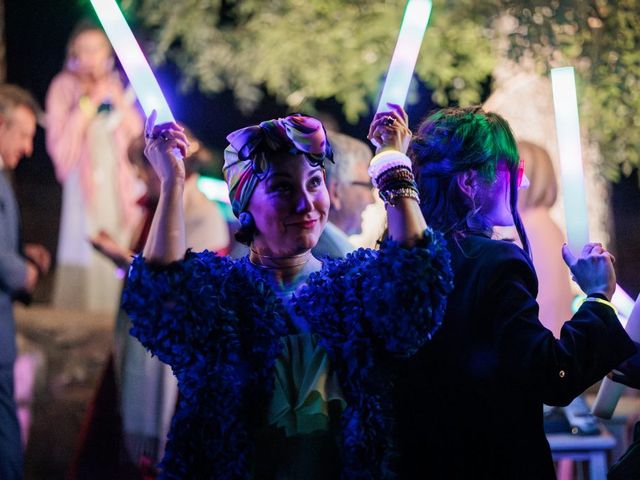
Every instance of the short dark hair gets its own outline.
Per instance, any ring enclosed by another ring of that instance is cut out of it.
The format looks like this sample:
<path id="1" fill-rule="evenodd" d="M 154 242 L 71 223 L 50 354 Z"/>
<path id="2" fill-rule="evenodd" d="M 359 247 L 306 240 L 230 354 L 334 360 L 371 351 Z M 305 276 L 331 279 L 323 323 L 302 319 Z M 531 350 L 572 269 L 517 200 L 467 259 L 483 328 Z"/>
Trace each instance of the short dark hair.
<path id="1" fill-rule="evenodd" d="M 39 104 L 32 94 L 26 90 L 16 85 L 10 84 L 0 84 L 0 115 L 10 115 L 16 107 L 22 106 L 28 109 L 39 119 L 43 113 Z"/>

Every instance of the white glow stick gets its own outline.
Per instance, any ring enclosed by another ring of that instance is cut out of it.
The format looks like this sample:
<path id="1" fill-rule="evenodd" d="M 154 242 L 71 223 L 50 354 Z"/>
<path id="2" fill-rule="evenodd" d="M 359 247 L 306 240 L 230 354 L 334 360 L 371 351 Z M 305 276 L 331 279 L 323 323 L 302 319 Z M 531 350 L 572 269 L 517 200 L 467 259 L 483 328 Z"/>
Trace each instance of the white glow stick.
<path id="1" fill-rule="evenodd" d="M 612 298 L 612 302 L 616 307 L 620 315 L 620 320 L 623 326 L 629 331 L 627 325 L 627 319 L 629 319 L 634 308 L 634 303 L 633 298 L 629 296 L 627 292 L 622 289 L 619 285 L 616 285 L 616 289 Z"/>
<path id="2" fill-rule="evenodd" d="M 615 382 L 605 377 L 602 382 L 592 409 L 594 415 L 603 418 L 611 418 L 616 407 L 620 397 L 625 389 L 624 385 Z M 639 295 L 630 314 L 625 329 L 633 341 L 640 342 L 640 295 Z"/>
<path id="3" fill-rule="evenodd" d="M 123 67 L 130 82 L 133 87 L 146 115 L 149 116 L 154 108 L 158 114 L 156 123 L 174 122 L 174 118 L 165 98 L 153 73 L 133 34 L 115 0 L 90 0 L 101 23 Z"/>
<path id="4" fill-rule="evenodd" d="M 432 7 L 432 0 L 408 0 L 397 41 L 379 102 L 377 112 L 388 110 L 387 102 L 404 106 L 417 59 L 429 19 Z"/>
<path id="5" fill-rule="evenodd" d="M 577 99 L 575 87 L 574 71 L 572 67 L 551 69 L 551 76 L 557 137 L 559 152 L 561 175 L 567 231 L 568 244 L 573 253 L 579 254 L 585 244 L 589 242 L 589 232 L 586 201 L 584 186 L 584 180 Z"/>
<path id="6" fill-rule="evenodd" d="M 568 245 L 574 253 L 579 254 L 585 244 L 589 242 L 589 231 L 584 179 L 577 98 L 573 66 L 551 69 L 551 77 L 553 93 L 554 109 L 560 162 Z M 630 315 L 634 300 L 618 285 L 612 301 L 621 314 L 626 318 Z"/>
<path id="7" fill-rule="evenodd" d="M 580 129 L 573 67 L 551 69 L 551 75 L 557 136 L 559 150 L 568 244 L 573 253 L 579 253 L 584 245 L 589 242 L 589 233 L 580 137 Z M 627 332 L 633 340 L 640 339 L 640 308 L 633 308 L 633 299 L 617 284 L 612 301 L 620 313 L 619 319 Z M 605 418 L 610 418 L 625 387 L 605 378 L 602 383 L 593 407 L 593 414 Z M 631 322 L 632 308 L 637 317 L 636 321 Z"/>

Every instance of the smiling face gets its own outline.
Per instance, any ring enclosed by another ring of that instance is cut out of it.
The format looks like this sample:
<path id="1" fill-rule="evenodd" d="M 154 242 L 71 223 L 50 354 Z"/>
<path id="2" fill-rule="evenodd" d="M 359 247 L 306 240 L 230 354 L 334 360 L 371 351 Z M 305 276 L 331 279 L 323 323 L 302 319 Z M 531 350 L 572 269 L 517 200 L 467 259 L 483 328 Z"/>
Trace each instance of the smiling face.
<path id="1" fill-rule="evenodd" d="M 251 247 L 260 254 L 277 257 L 284 257 L 301 254 L 315 247 L 326 223 L 330 204 L 329 197 L 322 167 L 312 166 L 302 154 L 294 156 L 284 153 L 277 153 L 270 156 L 270 167 L 266 176 L 255 188 L 248 205 L 248 210 L 253 216 L 257 230 Z"/>

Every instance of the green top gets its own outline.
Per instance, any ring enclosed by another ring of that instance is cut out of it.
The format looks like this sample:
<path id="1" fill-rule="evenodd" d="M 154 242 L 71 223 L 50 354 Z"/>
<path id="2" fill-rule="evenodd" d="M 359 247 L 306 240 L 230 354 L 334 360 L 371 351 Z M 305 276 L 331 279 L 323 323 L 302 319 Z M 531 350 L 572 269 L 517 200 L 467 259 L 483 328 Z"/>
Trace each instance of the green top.
<path id="1" fill-rule="evenodd" d="M 337 424 L 340 414 L 346 406 L 335 372 L 331 371 L 328 355 L 311 334 L 303 333 L 282 337 L 283 349 L 274 366 L 274 390 L 267 416 L 268 427 L 258 435 L 254 478 L 271 478 L 279 480 L 337 478 L 340 466 L 338 445 L 339 441 Z"/>

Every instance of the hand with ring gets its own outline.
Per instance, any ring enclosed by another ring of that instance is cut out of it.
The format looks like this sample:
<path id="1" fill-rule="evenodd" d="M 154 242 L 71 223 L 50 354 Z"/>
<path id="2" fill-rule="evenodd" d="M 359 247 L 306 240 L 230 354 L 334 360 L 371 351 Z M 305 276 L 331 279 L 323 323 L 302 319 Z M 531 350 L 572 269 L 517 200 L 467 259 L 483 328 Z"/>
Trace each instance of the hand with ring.
<path id="1" fill-rule="evenodd" d="M 155 133 L 145 132 L 145 137 L 146 139 L 155 140 L 159 138 L 165 141 L 169 140 L 169 137 L 163 132 L 158 133 L 160 134 Z"/>
<path id="2" fill-rule="evenodd" d="M 408 117 L 402 106 L 394 104 L 388 103 L 389 111 L 377 113 L 374 117 L 369 130 L 368 138 L 376 148 L 376 153 L 386 150 L 394 150 L 406 153 L 411 140 L 412 134 L 408 127 Z"/>
<path id="3" fill-rule="evenodd" d="M 395 119 L 394 118 L 390 116 L 387 116 L 383 118 L 381 124 L 385 126 L 390 126 L 394 124 L 395 123 Z"/>
<path id="4" fill-rule="evenodd" d="M 189 143 L 183 128 L 174 122 L 156 125 L 157 112 L 154 110 L 147 120 L 145 128 L 145 142 L 146 144 L 144 152 L 162 183 L 167 182 L 184 181 L 185 175 L 184 165 L 182 160 L 187 154 Z"/>

